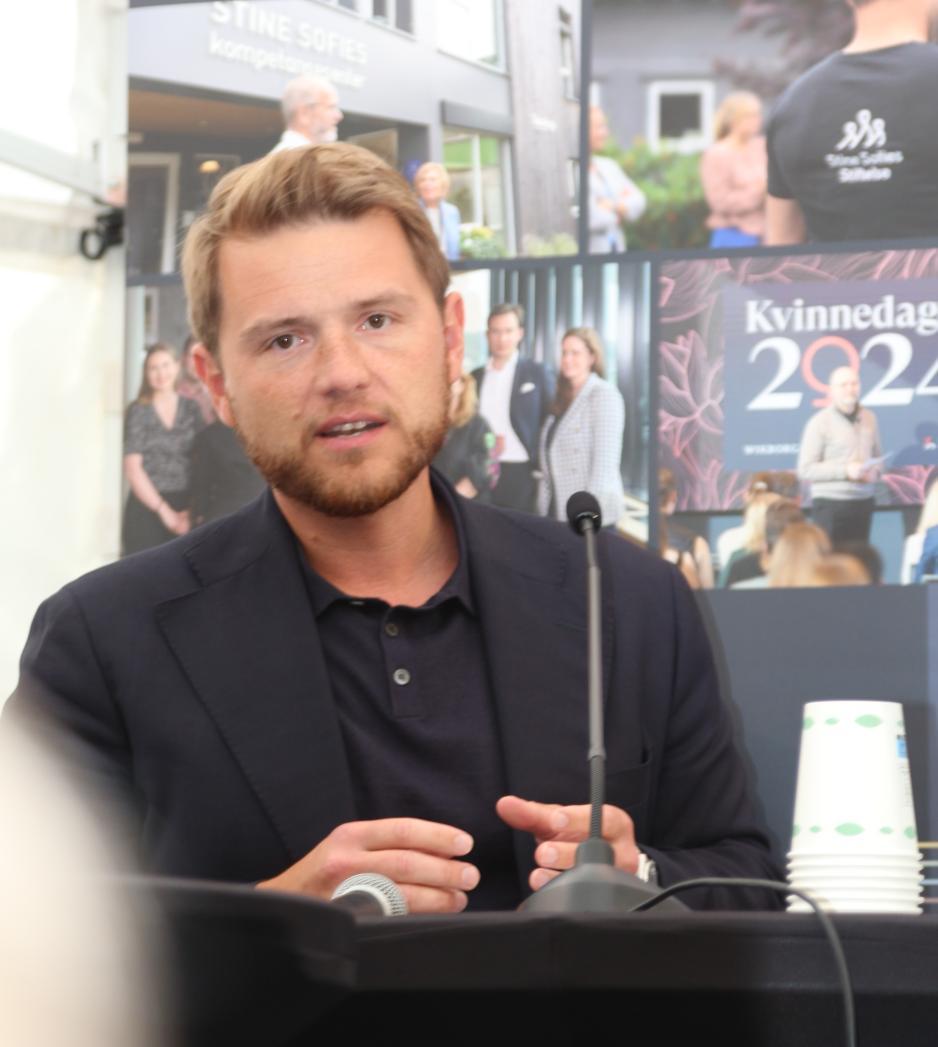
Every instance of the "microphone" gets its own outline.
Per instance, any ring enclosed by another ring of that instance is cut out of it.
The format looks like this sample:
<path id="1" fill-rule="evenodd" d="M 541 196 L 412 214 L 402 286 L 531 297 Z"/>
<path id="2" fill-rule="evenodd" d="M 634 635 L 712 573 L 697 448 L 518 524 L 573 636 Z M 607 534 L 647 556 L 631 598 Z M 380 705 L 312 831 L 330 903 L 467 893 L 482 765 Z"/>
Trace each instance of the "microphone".
<path id="1" fill-rule="evenodd" d="M 661 889 L 615 867 L 612 846 L 602 838 L 602 812 L 605 796 L 605 760 L 602 687 L 600 573 L 596 555 L 596 535 L 601 525 L 601 512 L 596 498 L 584 490 L 573 494 L 567 502 L 567 517 L 574 531 L 585 536 L 586 545 L 588 593 L 588 688 L 590 795 L 590 836 L 578 846 L 574 867 L 560 874 L 526 899 L 520 906 L 522 911 L 540 913 L 569 913 L 580 912 L 619 913 L 629 912 L 660 893 Z M 669 896 L 658 908 L 685 911 L 686 905 Z"/>
<path id="2" fill-rule="evenodd" d="M 600 507 L 596 498 L 587 491 L 577 491 L 569 498 L 566 508 L 568 521 L 575 532 L 582 535 L 589 527 L 595 534 L 601 528 L 602 520 Z"/>
<path id="3" fill-rule="evenodd" d="M 374 873 L 360 873 L 348 877 L 337 886 L 332 895 L 330 900 L 355 916 L 400 916 L 408 913 L 408 906 L 404 894 L 394 881 L 382 875 Z"/>

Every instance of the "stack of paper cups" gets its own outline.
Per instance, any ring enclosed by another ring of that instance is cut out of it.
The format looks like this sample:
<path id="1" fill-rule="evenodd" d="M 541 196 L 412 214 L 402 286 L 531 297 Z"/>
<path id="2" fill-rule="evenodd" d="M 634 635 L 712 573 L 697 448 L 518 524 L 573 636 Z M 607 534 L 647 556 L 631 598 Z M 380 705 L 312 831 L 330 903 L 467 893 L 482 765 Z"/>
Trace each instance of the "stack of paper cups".
<path id="1" fill-rule="evenodd" d="M 825 910 L 835 912 L 921 913 L 923 861 L 918 846 L 902 708 L 899 703 L 874 701 L 816 701 L 805 705 L 798 773 L 792 846 L 788 856 L 788 883 L 811 893 Z M 787 908 L 793 912 L 811 912 L 808 904 L 792 894 Z"/>

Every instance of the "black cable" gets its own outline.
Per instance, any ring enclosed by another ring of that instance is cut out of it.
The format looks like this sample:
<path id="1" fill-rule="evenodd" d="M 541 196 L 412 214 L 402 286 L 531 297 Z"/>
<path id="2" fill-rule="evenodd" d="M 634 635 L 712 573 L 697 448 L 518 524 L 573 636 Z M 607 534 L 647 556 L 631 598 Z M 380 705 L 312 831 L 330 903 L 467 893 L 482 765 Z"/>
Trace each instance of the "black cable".
<path id="1" fill-rule="evenodd" d="M 810 893 L 780 882 L 760 879 L 704 877 L 685 881 L 661 889 L 660 893 L 636 906 L 632 911 L 636 912 L 649 910 L 667 898 L 688 889 L 699 887 L 737 887 L 766 889 L 786 894 L 794 894 L 806 902 L 815 912 L 833 951 L 844 1002 L 845 1040 L 847 1047 L 856 1047 L 856 1028 L 853 992 L 846 960 L 838 934 L 832 920 L 821 908 Z"/>

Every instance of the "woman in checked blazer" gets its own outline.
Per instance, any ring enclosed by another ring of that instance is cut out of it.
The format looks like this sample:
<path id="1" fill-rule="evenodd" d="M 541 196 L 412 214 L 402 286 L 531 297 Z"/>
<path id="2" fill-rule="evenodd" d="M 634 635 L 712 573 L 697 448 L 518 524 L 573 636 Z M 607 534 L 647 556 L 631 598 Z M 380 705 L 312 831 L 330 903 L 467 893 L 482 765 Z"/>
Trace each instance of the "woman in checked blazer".
<path id="1" fill-rule="evenodd" d="M 604 526 L 614 525 L 624 509 L 624 493 L 620 467 L 625 416 L 623 399 L 618 390 L 604 378 L 603 350 L 598 334 L 590 327 L 568 329 L 562 338 L 560 368 L 556 396 L 540 437 L 540 477 L 538 495 L 538 509 L 541 514 L 566 519 L 566 501 L 577 490 L 587 490 L 599 500 Z"/>

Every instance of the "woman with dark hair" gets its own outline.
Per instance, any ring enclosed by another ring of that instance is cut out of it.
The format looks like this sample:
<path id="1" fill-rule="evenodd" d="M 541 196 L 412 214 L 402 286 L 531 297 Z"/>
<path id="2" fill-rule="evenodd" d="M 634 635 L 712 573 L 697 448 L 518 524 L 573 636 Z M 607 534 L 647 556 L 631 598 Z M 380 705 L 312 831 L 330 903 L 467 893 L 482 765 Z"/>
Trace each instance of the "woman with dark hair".
<path id="1" fill-rule="evenodd" d="M 160 544 L 174 536 L 186 533 L 190 527 L 189 512 L 190 452 L 194 436 L 204 425 L 199 407 L 193 400 L 180 396 L 177 389 L 180 372 L 180 364 L 172 347 L 165 343 L 156 343 L 147 348 L 140 390 L 136 400 L 128 406 L 125 418 L 124 449 L 124 472 L 130 489 L 124 515 L 122 551 L 126 555 Z"/>
<path id="2" fill-rule="evenodd" d="M 598 333 L 591 328 L 579 327 L 568 330 L 563 336 L 556 396 L 540 437 L 540 477 L 538 495 L 538 510 L 543 515 L 565 520 L 567 499 L 576 491 L 585 490 L 597 497 L 605 526 L 614 526 L 624 510 L 624 492 L 621 475 L 621 461 L 625 416 L 624 401 L 618 390 L 604 378 L 603 350 Z"/>

